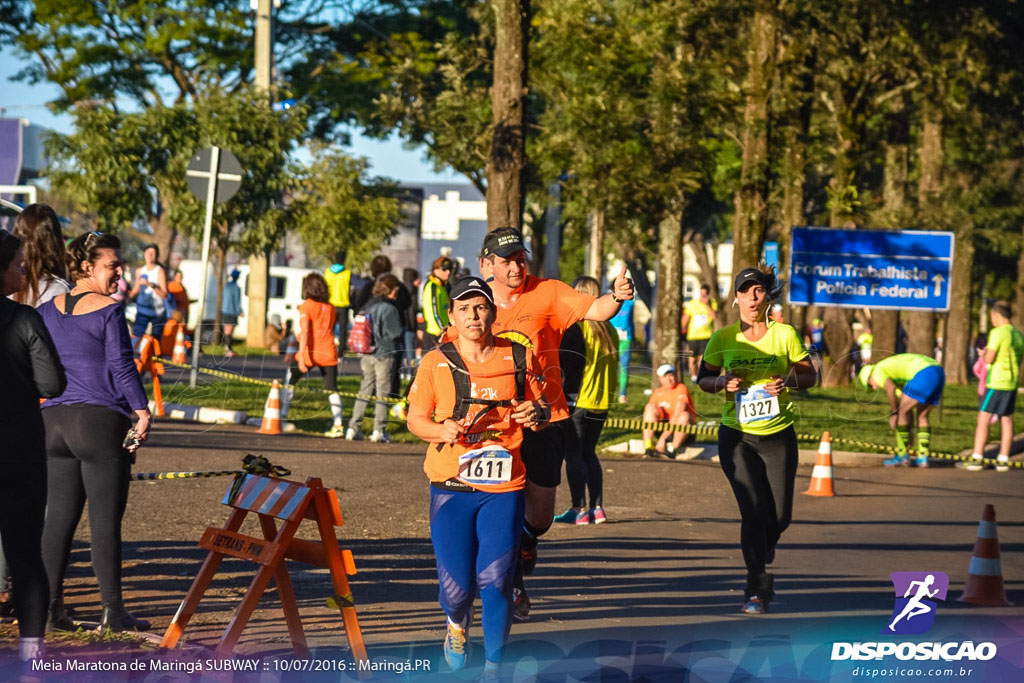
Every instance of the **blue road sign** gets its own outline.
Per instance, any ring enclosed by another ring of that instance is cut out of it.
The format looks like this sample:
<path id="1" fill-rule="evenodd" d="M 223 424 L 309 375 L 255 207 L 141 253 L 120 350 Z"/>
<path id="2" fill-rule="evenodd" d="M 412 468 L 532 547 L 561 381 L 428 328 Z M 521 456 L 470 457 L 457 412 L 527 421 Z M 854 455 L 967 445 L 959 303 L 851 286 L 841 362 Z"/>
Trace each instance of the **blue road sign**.
<path id="1" fill-rule="evenodd" d="M 763 259 L 766 265 L 775 267 L 777 272 L 779 268 L 779 248 L 777 242 L 766 242 L 764 246 Z"/>
<path id="2" fill-rule="evenodd" d="M 940 311 L 948 311 L 949 305 L 954 235 L 948 232 L 859 230 L 826 228 L 793 228 L 791 244 L 789 300 L 790 304 Z"/>

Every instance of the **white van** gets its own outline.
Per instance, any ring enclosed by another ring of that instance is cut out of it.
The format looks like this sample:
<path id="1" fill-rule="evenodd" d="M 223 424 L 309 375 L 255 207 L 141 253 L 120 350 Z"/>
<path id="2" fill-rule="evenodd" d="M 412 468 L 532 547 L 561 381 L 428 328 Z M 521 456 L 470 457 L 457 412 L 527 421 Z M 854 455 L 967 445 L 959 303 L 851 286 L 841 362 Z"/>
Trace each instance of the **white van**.
<path id="1" fill-rule="evenodd" d="M 279 315 L 283 325 L 288 319 L 292 321 L 293 330 L 298 331 L 298 307 L 302 302 L 302 279 L 311 272 L 321 272 L 309 269 L 280 266 L 271 266 L 268 284 L 268 304 L 267 321 L 275 314 Z M 198 299 L 200 287 L 200 276 L 202 264 L 200 260 L 182 260 L 179 265 L 179 269 L 183 274 L 183 284 L 190 299 Z M 203 317 L 204 323 L 211 323 L 214 318 L 217 292 L 215 280 L 214 264 L 210 263 L 208 274 L 206 314 Z M 233 267 L 241 272 L 238 283 L 242 293 L 241 304 L 244 312 L 248 312 L 248 277 L 249 267 L 247 263 L 241 263 Z M 234 330 L 233 337 L 237 339 L 246 339 L 248 316 L 244 315 Z M 199 305 L 197 301 L 189 306 L 189 321 L 194 324 L 199 315 Z M 225 273 L 230 273 L 232 267 L 228 267 Z"/>

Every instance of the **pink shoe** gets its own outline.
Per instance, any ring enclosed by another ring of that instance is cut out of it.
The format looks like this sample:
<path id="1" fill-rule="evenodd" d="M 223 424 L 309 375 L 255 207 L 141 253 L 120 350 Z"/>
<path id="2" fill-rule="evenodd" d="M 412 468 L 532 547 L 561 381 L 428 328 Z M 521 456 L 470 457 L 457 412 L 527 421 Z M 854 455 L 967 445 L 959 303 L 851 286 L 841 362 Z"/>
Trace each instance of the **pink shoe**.
<path id="1" fill-rule="evenodd" d="M 588 512 L 594 524 L 599 524 L 607 522 L 606 516 L 602 507 L 597 507 L 592 509 Z"/>
<path id="2" fill-rule="evenodd" d="M 580 512 L 577 516 L 575 522 L 576 525 L 586 525 L 592 523 L 592 510 L 590 511 Z"/>

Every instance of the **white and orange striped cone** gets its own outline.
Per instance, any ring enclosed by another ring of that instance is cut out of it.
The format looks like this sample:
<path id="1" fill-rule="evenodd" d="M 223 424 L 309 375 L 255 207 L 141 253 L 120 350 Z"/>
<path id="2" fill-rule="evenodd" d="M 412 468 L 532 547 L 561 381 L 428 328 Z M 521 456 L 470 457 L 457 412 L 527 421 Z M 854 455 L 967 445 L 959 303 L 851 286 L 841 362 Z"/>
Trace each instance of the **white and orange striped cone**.
<path id="1" fill-rule="evenodd" d="M 808 495 L 826 497 L 834 497 L 833 478 L 832 453 L 830 433 L 826 431 L 822 435 L 816 460 L 812 473 L 809 488 L 802 493 Z"/>
<path id="2" fill-rule="evenodd" d="M 1001 569 L 1000 554 L 994 505 L 986 504 L 979 525 L 977 538 L 970 564 L 964 594 L 957 601 L 984 606 L 1009 606 L 1013 604 L 1006 599 Z"/>
<path id="3" fill-rule="evenodd" d="M 272 435 L 278 435 L 282 433 L 281 426 L 280 384 L 276 378 L 272 383 L 272 386 L 265 407 L 264 416 L 260 427 L 257 433 Z"/>
<path id="4" fill-rule="evenodd" d="M 171 362 L 185 364 L 187 363 L 187 356 L 185 343 L 184 326 L 179 324 L 176 334 L 174 347 L 173 348 Z"/>

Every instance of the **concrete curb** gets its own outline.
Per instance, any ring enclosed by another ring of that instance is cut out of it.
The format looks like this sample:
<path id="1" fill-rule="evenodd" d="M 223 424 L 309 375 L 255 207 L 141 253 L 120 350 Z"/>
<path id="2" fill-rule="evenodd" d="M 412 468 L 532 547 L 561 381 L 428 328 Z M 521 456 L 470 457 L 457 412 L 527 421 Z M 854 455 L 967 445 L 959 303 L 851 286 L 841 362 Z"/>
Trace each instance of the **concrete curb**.
<path id="1" fill-rule="evenodd" d="M 172 403 L 164 403 L 165 419 L 185 420 L 211 424 L 245 424 L 248 417 L 246 413 L 242 411 L 230 410 Z M 155 413 L 155 403 L 150 401 L 150 411 Z"/>

